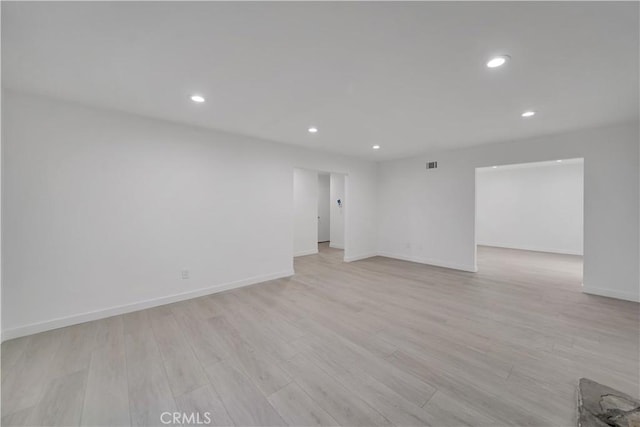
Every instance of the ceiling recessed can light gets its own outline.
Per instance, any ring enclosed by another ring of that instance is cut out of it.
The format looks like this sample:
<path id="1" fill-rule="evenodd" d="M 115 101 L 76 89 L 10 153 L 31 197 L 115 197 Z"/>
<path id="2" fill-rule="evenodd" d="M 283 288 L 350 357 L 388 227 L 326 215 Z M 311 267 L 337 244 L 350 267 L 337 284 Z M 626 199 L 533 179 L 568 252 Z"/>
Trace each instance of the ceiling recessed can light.
<path id="1" fill-rule="evenodd" d="M 521 116 L 524 118 L 526 118 L 534 116 L 537 113 L 534 111 L 526 111 L 521 114 Z"/>
<path id="2" fill-rule="evenodd" d="M 374 145 L 373 144 L 372 149 L 376 150 L 380 149 L 380 145 Z"/>
<path id="3" fill-rule="evenodd" d="M 206 102 L 204 97 L 200 95 L 194 94 L 195 95 L 191 95 L 190 98 L 193 102 L 200 103 Z"/>
<path id="4" fill-rule="evenodd" d="M 315 127 L 309 127 L 308 130 L 309 133 L 317 133 L 318 131 L 319 130 Z"/>
<path id="5" fill-rule="evenodd" d="M 499 55 L 501 56 L 496 56 L 490 59 L 485 65 L 489 68 L 495 68 L 499 67 L 503 65 L 507 62 L 510 57 L 507 55 Z"/>

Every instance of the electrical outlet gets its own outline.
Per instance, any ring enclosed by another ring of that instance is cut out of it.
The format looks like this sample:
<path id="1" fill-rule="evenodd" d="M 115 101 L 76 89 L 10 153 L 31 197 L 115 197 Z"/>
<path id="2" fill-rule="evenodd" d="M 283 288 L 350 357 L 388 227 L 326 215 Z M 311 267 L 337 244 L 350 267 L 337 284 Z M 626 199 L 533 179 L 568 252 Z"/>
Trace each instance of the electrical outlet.
<path id="1" fill-rule="evenodd" d="M 181 272 L 182 279 L 189 279 L 189 270 L 187 269 L 183 269 Z"/>

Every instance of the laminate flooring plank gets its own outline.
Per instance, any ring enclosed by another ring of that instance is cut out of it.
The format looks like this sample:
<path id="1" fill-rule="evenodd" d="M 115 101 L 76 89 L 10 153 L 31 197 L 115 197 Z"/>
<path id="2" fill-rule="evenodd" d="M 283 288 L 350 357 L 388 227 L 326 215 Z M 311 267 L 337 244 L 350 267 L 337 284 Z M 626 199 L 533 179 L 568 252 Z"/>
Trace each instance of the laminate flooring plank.
<path id="1" fill-rule="evenodd" d="M 52 365 L 49 370 L 49 377 L 53 378 L 88 369 L 92 351 L 95 349 L 98 323 L 97 321 L 93 321 L 67 327 L 61 329 L 61 340 L 60 347 L 53 360 Z"/>
<path id="2" fill-rule="evenodd" d="M 229 415 L 236 425 L 241 426 L 282 426 L 287 424 L 280 416 L 258 389 L 245 374 L 226 362 L 223 361 L 206 367 L 205 369 L 212 385 L 221 399 Z"/>
<path id="3" fill-rule="evenodd" d="M 128 426 L 132 423 L 130 416 L 126 358 L 123 321 L 121 315 L 100 321 L 97 327 L 96 341 L 98 345 L 92 352 L 89 366 L 87 384 L 81 422 L 82 426 L 103 426 L 107 427 Z"/>
<path id="4" fill-rule="evenodd" d="M 28 343 L 19 359 L 9 368 L 7 374 L 3 374 L 2 389 L 2 416 L 10 414 L 36 405 L 39 401 L 50 378 L 56 374 L 51 369 L 54 359 L 60 347 L 63 329 L 52 330 L 30 336 Z"/>
<path id="5" fill-rule="evenodd" d="M 140 426 L 159 425 L 162 412 L 174 412 L 177 408 L 171 391 L 162 358 L 153 334 L 148 311 L 140 311 L 123 315 L 124 325 L 126 360 L 131 421 L 132 426 Z"/>
<path id="6" fill-rule="evenodd" d="M 295 379 L 296 383 L 322 408 L 342 425 L 349 426 L 392 426 L 392 423 L 360 398 L 349 391 L 336 380 L 306 357 L 301 354 L 296 356 L 286 365 L 288 370 Z"/>
<path id="7" fill-rule="evenodd" d="M 269 396 L 268 400 L 285 421 L 291 426 L 337 426 L 339 425 L 333 417 L 323 409 L 294 382 L 293 382 Z"/>
<path id="8" fill-rule="evenodd" d="M 31 425 L 30 419 L 33 407 L 29 407 L 7 415 L 3 415 L 0 421 L 0 425 L 4 427 L 26 427 Z"/>
<path id="9" fill-rule="evenodd" d="M 429 417 L 429 421 L 432 425 L 439 426 L 455 426 L 459 427 L 463 426 L 474 427 L 494 427 L 506 425 L 503 421 L 498 420 L 494 418 L 489 414 L 479 411 L 468 405 L 461 404 L 460 400 L 441 391 L 437 391 L 434 395 L 423 407 Z"/>
<path id="10" fill-rule="evenodd" d="M 6 373 L 10 372 L 10 368 L 22 357 L 27 347 L 30 337 L 28 336 L 9 340 L 2 343 L 1 348 L 1 354 L 2 374 L 3 378 Z"/>
<path id="11" fill-rule="evenodd" d="M 343 263 L 343 251 L 319 244 L 320 254 L 294 259 L 294 276 L 8 341 L 2 344 L 2 425 L 160 425 L 162 412 L 211 413 L 213 425 L 346 425 L 520 426 L 535 427 L 575 425 L 575 391 L 579 377 L 588 377 L 637 397 L 640 386 L 640 304 L 582 294 L 582 257 L 478 246 L 478 273 L 470 273 L 382 257 Z"/>
<path id="12" fill-rule="evenodd" d="M 194 421 L 186 425 L 197 425 L 232 426 L 234 425 L 223 404 L 213 387 L 208 384 L 197 389 L 176 397 L 176 401 L 179 411 L 192 417 L 194 413 L 197 418 L 190 418 Z"/>
<path id="13" fill-rule="evenodd" d="M 263 352 L 269 354 L 279 360 L 284 361 L 295 355 L 295 351 L 289 343 L 281 338 L 279 334 L 271 329 L 268 325 L 252 322 L 250 317 L 241 310 L 234 310 L 230 308 L 235 306 L 234 298 L 224 295 L 220 295 L 220 299 L 227 308 L 225 312 L 225 316 L 229 323 L 246 342 L 257 351 Z"/>
<path id="14" fill-rule="evenodd" d="M 150 321 L 154 336 L 159 349 L 167 376 L 173 395 L 177 396 L 196 389 L 207 384 L 206 375 L 172 313 L 170 311 L 165 313 L 156 313 L 150 315 Z"/>
<path id="15" fill-rule="evenodd" d="M 218 339 L 226 347 L 227 362 L 235 366 L 248 376 L 261 391 L 267 396 L 279 390 L 291 382 L 291 378 L 279 365 L 277 361 L 267 353 L 259 352 L 253 349 L 233 328 L 224 316 L 219 316 L 207 320 L 211 327 L 212 334 L 216 335 Z"/>
<path id="16" fill-rule="evenodd" d="M 321 357 L 331 358 L 349 369 L 368 374 L 416 405 L 421 406 L 435 393 L 436 388 L 401 370 L 379 357 L 337 335 L 332 336 L 330 330 L 321 330 L 322 326 L 317 325 L 317 335 L 305 337 L 298 341 L 298 345 L 301 350 L 314 353 Z"/>
<path id="17" fill-rule="evenodd" d="M 206 320 L 201 318 L 197 315 L 189 314 L 188 312 L 174 311 L 174 316 L 184 337 L 188 342 L 197 358 L 203 367 L 209 365 L 219 362 L 225 358 L 225 346 L 218 340 L 216 335 L 212 333 L 211 326 Z"/>
<path id="18" fill-rule="evenodd" d="M 385 385 L 357 367 L 347 368 L 327 353 L 320 357 L 315 351 L 304 353 L 306 357 L 335 379 L 346 389 L 350 391 L 352 395 L 359 397 L 396 426 L 429 426 L 429 417 L 421 407 L 412 403 Z"/>
<path id="19" fill-rule="evenodd" d="M 39 403 L 33 409 L 29 418 L 28 424 L 34 426 L 78 426 L 80 423 L 85 392 L 87 376 L 87 371 L 80 371 L 53 379 L 47 386 Z"/>
<path id="20" fill-rule="evenodd" d="M 440 390 L 455 396 L 459 399 L 461 405 L 469 405 L 478 411 L 496 418 L 504 425 L 514 425 L 534 427 L 551 424 L 543 414 L 536 413 L 532 408 L 527 409 L 517 404 L 507 395 L 495 395 L 496 384 L 489 378 L 492 383 L 480 383 L 470 380 L 467 376 L 459 375 L 443 370 L 442 366 L 432 361 L 422 360 L 399 351 L 389 358 L 389 361 L 399 367 L 417 375 Z"/>

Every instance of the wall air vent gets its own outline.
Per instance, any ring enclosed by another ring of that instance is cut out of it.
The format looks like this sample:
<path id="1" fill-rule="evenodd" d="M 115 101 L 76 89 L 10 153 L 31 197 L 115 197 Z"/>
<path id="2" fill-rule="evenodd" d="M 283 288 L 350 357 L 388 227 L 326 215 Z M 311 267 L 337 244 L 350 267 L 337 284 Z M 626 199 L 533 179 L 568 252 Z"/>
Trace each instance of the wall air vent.
<path id="1" fill-rule="evenodd" d="M 432 161 L 434 162 L 427 162 L 426 165 L 426 169 L 434 169 L 438 167 L 438 162 L 436 161 Z"/>

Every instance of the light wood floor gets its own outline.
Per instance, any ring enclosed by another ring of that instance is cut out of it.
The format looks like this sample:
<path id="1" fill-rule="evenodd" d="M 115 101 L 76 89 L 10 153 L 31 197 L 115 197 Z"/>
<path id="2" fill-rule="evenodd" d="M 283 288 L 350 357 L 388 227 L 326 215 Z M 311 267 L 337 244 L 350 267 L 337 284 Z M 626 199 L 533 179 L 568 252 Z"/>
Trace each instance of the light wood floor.
<path id="1" fill-rule="evenodd" d="M 303 425 L 562 426 L 574 426 L 575 390 L 578 379 L 584 376 L 637 396 L 639 384 L 639 304 L 581 294 L 580 289 L 582 262 L 580 257 L 479 247 L 479 274 L 466 273 L 378 257 L 348 264 L 341 262 L 342 252 L 323 246 L 320 254 L 296 259 L 294 277 L 8 341 L 2 345 L 2 425 L 158 425 L 163 411 L 211 413 L 212 425 Z"/>

